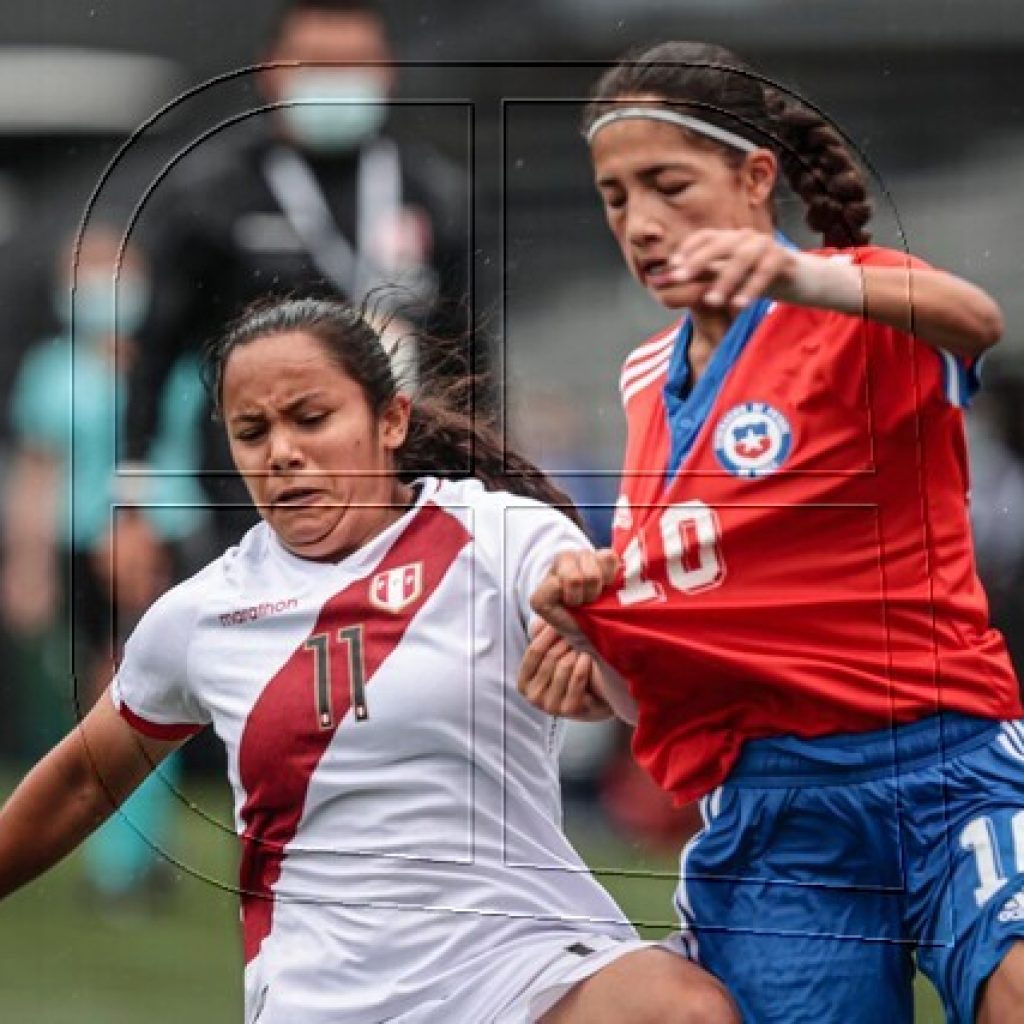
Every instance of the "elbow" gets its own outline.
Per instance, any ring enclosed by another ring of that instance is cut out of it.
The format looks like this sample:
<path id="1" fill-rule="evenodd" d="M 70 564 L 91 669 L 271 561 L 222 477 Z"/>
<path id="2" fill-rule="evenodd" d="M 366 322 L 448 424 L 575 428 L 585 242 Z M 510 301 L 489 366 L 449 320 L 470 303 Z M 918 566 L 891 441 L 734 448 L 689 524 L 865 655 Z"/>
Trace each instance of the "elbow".
<path id="1" fill-rule="evenodd" d="M 975 336 L 979 354 L 992 348 L 1002 339 L 1005 328 L 1005 323 L 1002 311 L 994 300 L 988 299 L 979 313 Z"/>
<path id="2" fill-rule="evenodd" d="M 977 357 L 994 347 L 1002 339 L 1005 328 L 1005 323 L 1002 311 L 998 304 L 985 293 L 979 293 L 963 333 L 963 347 L 968 355 Z"/>

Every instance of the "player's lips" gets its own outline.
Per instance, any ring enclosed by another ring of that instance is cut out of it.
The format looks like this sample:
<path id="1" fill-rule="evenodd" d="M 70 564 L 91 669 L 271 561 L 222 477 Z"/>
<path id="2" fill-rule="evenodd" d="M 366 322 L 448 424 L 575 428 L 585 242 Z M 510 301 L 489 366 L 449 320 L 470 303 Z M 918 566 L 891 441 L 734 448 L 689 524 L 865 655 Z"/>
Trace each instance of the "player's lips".
<path id="1" fill-rule="evenodd" d="M 646 258 L 637 261 L 637 266 L 641 280 L 646 285 L 656 288 L 662 287 L 675 283 L 674 274 L 675 269 L 669 262 L 667 258 Z"/>
<path id="2" fill-rule="evenodd" d="M 278 507 L 303 507 L 316 503 L 323 496 L 323 492 L 315 488 L 301 487 L 284 489 L 271 498 L 271 504 Z"/>

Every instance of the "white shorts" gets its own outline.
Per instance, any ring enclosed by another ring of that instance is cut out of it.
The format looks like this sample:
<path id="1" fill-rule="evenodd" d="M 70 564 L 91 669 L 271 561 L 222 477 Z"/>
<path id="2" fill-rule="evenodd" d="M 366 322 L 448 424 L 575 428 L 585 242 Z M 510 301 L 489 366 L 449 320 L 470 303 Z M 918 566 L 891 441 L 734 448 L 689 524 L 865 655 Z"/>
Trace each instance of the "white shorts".
<path id="1" fill-rule="evenodd" d="M 644 949 L 661 948 L 685 955 L 684 951 L 665 942 L 647 941 L 628 935 L 620 937 L 582 931 L 559 931 L 494 946 L 456 979 L 440 979 L 435 983 L 419 984 L 415 979 L 381 978 L 368 968 L 355 996 L 350 991 L 324 992 L 317 999 L 307 970 L 287 970 L 268 985 L 261 980 L 260 964 L 252 963 L 247 969 L 247 1021 L 251 1024 L 334 1024 L 341 1019 L 357 1024 L 484 1024 L 534 1024 L 575 986 L 622 956 Z M 358 998 L 358 1007 L 344 1007 L 345 998 Z"/>
<path id="2" fill-rule="evenodd" d="M 533 1024 L 558 1003 L 573 988 L 622 956 L 644 949 L 667 948 L 665 944 L 641 939 L 621 940 L 604 935 L 584 936 L 577 937 L 568 947 L 563 944 L 553 946 L 551 959 L 529 983 L 519 997 L 494 1019 L 494 1024 Z M 538 949 L 538 962 L 544 962 Z"/>

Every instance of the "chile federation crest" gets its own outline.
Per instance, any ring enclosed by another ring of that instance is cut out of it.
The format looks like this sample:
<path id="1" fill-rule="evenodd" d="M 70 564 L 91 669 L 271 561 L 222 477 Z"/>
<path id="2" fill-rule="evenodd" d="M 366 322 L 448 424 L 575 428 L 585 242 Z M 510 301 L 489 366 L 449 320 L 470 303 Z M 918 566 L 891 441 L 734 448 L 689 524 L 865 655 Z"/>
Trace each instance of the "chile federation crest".
<path id="1" fill-rule="evenodd" d="M 724 414 L 717 424 L 713 439 L 714 450 L 719 463 L 733 475 L 752 478 L 767 476 L 779 469 L 786 459 L 792 446 L 792 430 L 785 416 L 771 405 L 759 402 L 749 402 L 734 407 Z"/>

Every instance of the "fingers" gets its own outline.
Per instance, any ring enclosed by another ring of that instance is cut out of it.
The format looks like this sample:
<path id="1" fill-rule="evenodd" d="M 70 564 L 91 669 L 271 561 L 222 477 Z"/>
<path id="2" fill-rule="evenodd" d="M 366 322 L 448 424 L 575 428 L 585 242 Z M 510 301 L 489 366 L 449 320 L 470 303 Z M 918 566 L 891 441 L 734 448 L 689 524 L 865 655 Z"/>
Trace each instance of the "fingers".
<path id="1" fill-rule="evenodd" d="M 599 552 L 586 549 L 578 551 L 561 553 L 556 559 L 552 569 L 560 584 L 562 603 L 569 607 L 575 607 L 595 601 L 614 576 L 618 558 L 610 551 Z"/>
<path id="2" fill-rule="evenodd" d="M 531 606 L 535 612 L 563 634 L 572 635 L 579 631 L 574 619 L 568 610 L 594 601 L 615 578 L 619 564 L 618 557 L 610 550 L 595 551 L 590 549 L 565 552 L 557 556 L 548 575 L 543 579 L 531 598 Z"/>
<path id="3" fill-rule="evenodd" d="M 768 233 L 745 229 L 741 230 L 702 230 L 690 235 L 672 259 L 675 280 L 679 283 L 695 282 L 708 284 L 700 300 L 704 305 L 738 312 L 760 297 L 771 294 L 772 289 L 787 273 L 791 254 Z"/>
<path id="4" fill-rule="evenodd" d="M 561 580 L 563 603 L 570 607 L 576 607 L 594 600 L 600 593 L 604 585 L 601 565 L 594 552 L 589 550 L 564 553 L 557 557 L 554 570 Z"/>
<path id="5" fill-rule="evenodd" d="M 575 650 L 557 631 L 545 624 L 537 632 L 528 647 L 521 664 L 517 684 L 520 693 L 535 707 L 554 716 L 594 720 L 607 717 L 611 710 L 601 696 L 592 690 L 593 660 L 589 654 Z"/>
<path id="6" fill-rule="evenodd" d="M 541 620 L 536 620 L 540 625 L 534 624 L 537 630 L 527 647 L 521 663 L 518 678 L 518 688 L 523 695 L 532 700 L 533 691 L 542 688 L 543 682 L 538 682 L 542 664 L 554 647 L 561 642 L 567 650 L 568 644 L 556 629 Z"/>
<path id="7" fill-rule="evenodd" d="M 592 702 L 588 700 L 589 688 L 593 665 L 592 658 L 587 653 L 575 652 L 576 656 L 568 668 L 568 677 L 559 710 L 553 713 L 563 716 L 570 717 L 590 710 Z"/>
<path id="8" fill-rule="evenodd" d="M 560 634 L 573 634 L 579 631 L 577 625 L 570 613 L 566 610 L 562 592 L 562 584 L 560 578 L 552 572 L 544 578 L 531 597 L 530 602 L 532 610 Z"/>
<path id="9" fill-rule="evenodd" d="M 618 555 L 611 549 L 599 549 L 594 553 L 597 560 L 602 577 L 604 588 L 610 585 L 615 581 L 620 565 L 620 560 Z"/>
<path id="10" fill-rule="evenodd" d="M 552 714 L 557 713 L 568 684 L 575 658 L 575 653 L 567 641 L 548 625 L 529 645 L 522 661 L 517 682 L 518 689 L 531 704 Z"/>

